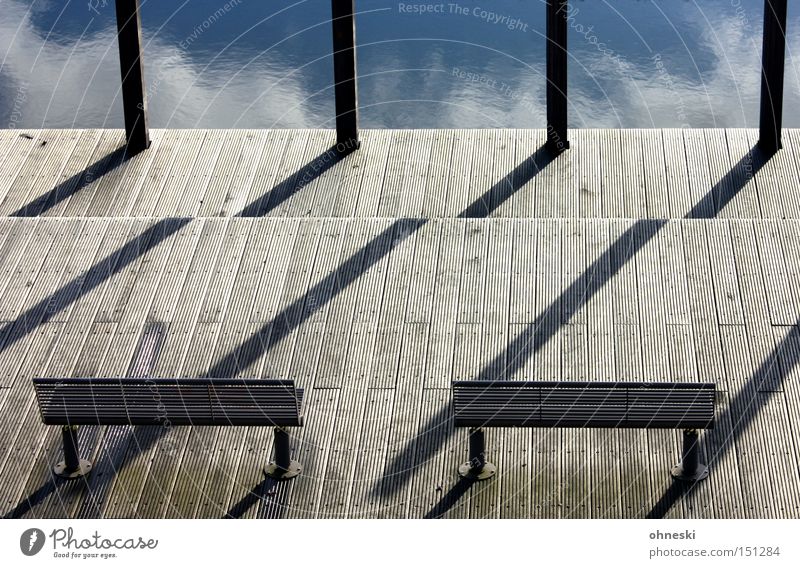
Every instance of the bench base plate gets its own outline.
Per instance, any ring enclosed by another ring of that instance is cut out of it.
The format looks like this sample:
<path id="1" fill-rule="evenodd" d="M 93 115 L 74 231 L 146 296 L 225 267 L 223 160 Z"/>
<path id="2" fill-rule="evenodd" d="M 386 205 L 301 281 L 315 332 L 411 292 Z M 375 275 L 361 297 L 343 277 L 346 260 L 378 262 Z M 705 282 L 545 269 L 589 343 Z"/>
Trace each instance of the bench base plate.
<path id="1" fill-rule="evenodd" d="M 74 479 L 82 477 L 89 474 L 93 466 L 89 460 L 81 459 L 79 461 L 79 468 L 68 473 L 66 463 L 65 461 L 60 462 L 53 467 L 53 473 L 57 476 L 64 479 Z"/>
<path id="2" fill-rule="evenodd" d="M 496 466 L 492 463 L 486 462 L 481 470 L 476 470 L 474 469 L 471 462 L 465 462 L 459 466 L 458 471 L 460 476 L 466 479 L 478 481 L 488 479 L 492 477 L 496 474 L 497 470 Z"/>
<path id="3" fill-rule="evenodd" d="M 279 481 L 283 481 L 291 479 L 299 475 L 302 471 L 302 467 L 300 463 L 294 460 L 292 460 L 288 469 L 280 468 L 275 462 L 271 462 L 265 467 L 264 472 L 266 476 Z"/>
<path id="4" fill-rule="evenodd" d="M 687 475 L 684 471 L 682 462 L 672 467 L 671 474 L 674 479 L 686 482 L 697 482 L 706 479 L 709 474 L 709 470 L 707 466 L 703 464 L 698 464 L 695 472 L 691 475 Z"/>

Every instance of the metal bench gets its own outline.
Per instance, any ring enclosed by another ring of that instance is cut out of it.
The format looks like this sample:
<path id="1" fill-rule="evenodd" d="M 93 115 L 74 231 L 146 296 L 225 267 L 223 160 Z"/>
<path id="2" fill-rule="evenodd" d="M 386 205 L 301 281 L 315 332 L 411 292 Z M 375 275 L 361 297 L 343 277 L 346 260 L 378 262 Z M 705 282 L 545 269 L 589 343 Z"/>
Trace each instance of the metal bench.
<path id="1" fill-rule="evenodd" d="M 265 475 L 282 481 L 294 477 L 301 472 L 301 464 L 291 459 L 289 436 L 285 428 L 303 425 L 302 405 L 303 389 L 296 388 L 293 380 L 227 379 L 72 378 L 68 379 L 35 378 L 33 382 L 43 424 L 61 425 L 65 459 L 54 467 L 54 474 L 66 478 L 75 478 L 88 474 L 92 463 L 80 458 L 78 446 L 78 425 L 125 425 L 173 427 L 178 426 L 274 426 L 275 459 L 265 467 Z"/>
<path id="2" fill-rule="evenodd" d="M 682 459 L 671 471 L 672 477 L 685 481 L 698 481 L 707 478 L 708 468 L 699 461 L 698 430 L 714 428 L 715 384 L 706 383 L 567 382 L 466 381 L 454 381 L 452 385 L 455 427 L 469 427 L 469 461 L 458 467 L 461 477 L 477 480 L 488 479 L 496 473 L 496 466 L 486 461 L 484 427 L 638 428 L 680 428 L 684 429 Z"/>

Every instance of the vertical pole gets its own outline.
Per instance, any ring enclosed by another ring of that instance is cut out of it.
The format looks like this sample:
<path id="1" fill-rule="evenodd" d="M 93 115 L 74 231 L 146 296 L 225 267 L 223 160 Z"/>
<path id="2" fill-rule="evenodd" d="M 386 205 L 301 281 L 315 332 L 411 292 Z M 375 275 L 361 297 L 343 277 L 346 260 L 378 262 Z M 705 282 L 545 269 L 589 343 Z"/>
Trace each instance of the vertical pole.
<path id="1" fill-rule="evenodd" d="M 288 432 L 282 428 L 274 428 L 275 452 L 275 462 L 278 467 L 283 470 L 289 470 L 291 466 L 290 445 Z"/>
<path id="2" fill-rule="evenodd" d="M 683 435 L 683 441 L 682 460 L 684 475 L 691 476 L 695 475 L 697 471 L 699 462 L 698 432 L 695 430 L 684 430 Z"/>
<path id="3" fill-rule="evenodd" d="M 141 26 L 139 8 L 139 0 L 116 0 L 116 11 L 122 85 L 123 108 L 128 155 L 136 154 L 149 147 L 150 143 L 146 114 L 146 102 L 141 50 Z"/>
<path id="4" fill-rule="evenodd" d="M 275 459 L 265 467 L 264 472 L 267 476 L 278 481 L 285 481 L 293 478 L 301 473 L 302 467 L 298 462 L 291 459 L 291 452 L 289 436 L 288 432 L 284 428 L 278 427 L 274 427 L 274 443 Z"/>
<path id="5" fill-rule="evenodd" d="M 765 0 L 763 31 L 760 119 L 760 129 L 758 146 L 768 154 L 772 154 L 782 147 L 781 140 L 782 110 L 784 83 L 784 76 L 787 9 L 787 0 Z"/>
<path id="6" fill-rule="evenodd" d="M 355 11 L 355 0 L 332 0 L 333 53 L 334 71 L 334 81 L 337 141 L 337 150 L 341 153 L 347 153 L 359 148 L 358 132 L 356 52 L 355 23 L 354 15 Z"/>
<path id="7" fill-rule="evenodd" d="M 459 476 L 472 481 L 484 480 L 493 477 L 496 473 L 496 467 L 492 464 L 486 461 L 485 436 L 483 429 L 479 428 L 470 428 L 468 440 L 469 442 L 469 461 L 460 465 L 458 469 Z"/>
<path id="8" fill-rule="evenodd" d="M 547 112 L 547 147 L 554 152 L 560 152 L 570 147 L 567 137 L 567 31 L 568 5 L 567 0 L 547 0 L 546 33 L 546 58 L 547 80 L 546 98 Z"/>
<path id="9" fill-rule="evenodd" d="M 65 464 L 64 473 L 70 474 L 79 470 L 80 466 L 80 460 L 78 448 L 78 426 L 62 426 L 62 435 L 64 454 L 64 462 Z"/>

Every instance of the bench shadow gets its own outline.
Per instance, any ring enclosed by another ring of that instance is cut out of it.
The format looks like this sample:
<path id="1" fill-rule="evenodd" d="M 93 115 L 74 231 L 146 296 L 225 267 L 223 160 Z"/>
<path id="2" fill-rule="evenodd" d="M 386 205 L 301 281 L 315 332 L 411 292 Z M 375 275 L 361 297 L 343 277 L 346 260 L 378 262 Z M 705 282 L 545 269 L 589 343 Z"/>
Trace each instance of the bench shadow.
<path id="1" fill-rule="evenodd" d="M 290 484 L 282 483 L 270 478 L 266 477 L 254 487 L 224 514 L 222 518 L 238 519 L 242 517 L 258 503 L 257 518 L 275 519 L 284 518 L 285 514 L 288 490 Z"/>
<path id="2" fill-rule="evenodd" d="M 680 499 L 689 486 L 689 484 L 677 480 L 673 480 L 667 489 L 649 512 L 645 516 L 646 519 L 663 519 L 672 508 Z"/>
<path id="3" fill-rule="evenodd" d="M 460 478 L 458 482 L 445 494 L 442 497 L 436 505 L 424 515 L 423 519 L 436 519 L 441 518 L 460 501 L 474 483 L 474 481 L 464 478 Z"/>
<path id="4" fill-rule="evenodd" d="M 547 307 L 495 357 L 478 372 L 478 380 L 506 380 L 520 370 L 528 360 L 542 349 L 584 304 L 589 302 L 602 288 L 656 236 L 667 223 L 666 219 L 645 219 L 637 221 L 621 235 Z M 715 218 L 736 196 L 752 178 L 768 161 L 771 156 L 754 145 L 690 210 L 685 218 Z M 447 440 L 448 435 L 432 444 L 418 444 L 418 437 L 411 440 L 404 449 L 384 468 L 384 475 L 395 475 L 409 468 L 405 464 L 421 464 L 432 458 Z M 422 433 L 429 431 L 448 418 L 442 410 L 419 428 Z M 398 491 L 405 485 L 401 481 L 381 490 L 380 485 L 373 486 L 373 493 Z M 503 369 L 502 375 L 498 376 L 497 368 Z M 581 298 L 577 303 L 573 298 Z M 666 499 L 661 506 L 668 504 Z"/>
<path id="5" fill-rule="evenodd" d="M 41 486 L 25 497 L 9 512 L 2 517 L 5 519 L 18 519 L 22 518 L 57 490 L 57 487 L 68 482 L 65 480 L 50 477 L 52 478 L 44 482 Z"/>

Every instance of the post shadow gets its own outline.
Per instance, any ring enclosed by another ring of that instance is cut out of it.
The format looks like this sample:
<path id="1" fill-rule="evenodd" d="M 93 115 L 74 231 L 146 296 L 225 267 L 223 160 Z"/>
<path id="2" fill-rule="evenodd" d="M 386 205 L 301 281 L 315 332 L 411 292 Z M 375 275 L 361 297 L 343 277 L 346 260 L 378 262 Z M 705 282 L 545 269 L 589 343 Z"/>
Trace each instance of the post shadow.
<path id="1" fill-rule="evenodd" d="M 226 355 L 208 371 L 211 378 L 217 376 L 237 360 L 245 368 L 256 361 L 263 353 L 268 351 L 300 325 L 313 313 L 305 310 L 306 298 L 314 298 L 315 309 L 321 308 L 370 269 L 402 242 L 425 225 L 429 219 L 409 218 L 399 218 L 336 268 L 303 296 L 285 308 L 270 321 L 234 350 Z M 510 174 L 494 185 L 481 197 L 467 207 L 458 217 L 474 217 L 487 216 L 553 161 L 554 156 L 542 146 L 535 154 L 518 165 Z M 290 180 L 288 187 L 298 187 Z M 486 197 L 491 193 L 496 197 L 490 200 Z M 296 174 L 286 179 L 292 180 Z M 245 354 L 237 358 L 238 353 Z"/>
<path id="2" fill-rule="evenodd" d="M 305 310 L 306 298 L 314 297 L 316 310 L 322 307 L 376 264 L 405 239 L 427 223 L 427 219 L 410 219 L 402 218 L 397 220 L 339 266 L 303 296 L 285 308 L 243 343 L 220 359 L 209 371 L 208 377 L 224 376 L 234 364 L 246 368 L 286 337 L 314 312 Z M 191 221 L 190 217 L 161 220 L 26 311 L 15 320 L 0 327 L 0 337 L 7 336 L 0 349 L 0 353 L 47 321 L 48 315 L 58 313 L 97 287 L 167 239 Z M 264 214 L 340 161 L 353 149 L 337 146 L 320 155 L 332 157 L 317 168 L 313 161 L 279 184 L 274 195 L 270 192 L 266 209 L 262 210 L 255 202 L 244 208 L 251 215 Z M 500 192 L 499 196 L 491 201 L 491 207 L 470 205 L 462 214 L 471 209 L 473 216 L 482 211 L 488 215 L 552 161 L 540 149 L 533 157 L 534 168 L 530 167 L 531 157 L 516 167 L 511 174 L 493 186 L 489 191 Z M 121 446 L 125 451 L 119 469 L 137 455 L 148 450 L 163 434 L 156 433 L 144 437 L 147 443 L 139 443 L 136 434 L 137 426 Z M 135 443 L 137 447 L 132 453 L 126 449 Z M 55 197 L 58 193 L 54 190 L 50 193 Z"/>
<path id="3" fill-rule="evenodd" d="M 231 366 L 238 363 L 241 368 L 247 368 L 286 337 L 313 313 L 305 310 L 306 298 L 315 298 L 315 309 L 319 309 L 364 274 L 404 240 L 427 223 L 427 219 L 414 219 L 400 218 L 336 268 L 303 296 L 285 308 L 268 323 L 212 366 L 208 373 L 209 377 L 223 376 Z M 543 145 L 533 155 L 519 164 L 507 175 L 476 200 L 465 208 L 459 216 L 473 218 L 487 216 L 526 184 L 557 157 Z M 389 479 L 400 476 L 404 471 L 393 471 L 386 474 Z M 281 183 L 291 182 L 290 188 L 297 186 L 291 180 L 296 178 L 297 172 Z M 247 209 L 256 205 L 254 201 Z M 443 422 L 441 418 L 435 424 Z M 444 409 L 443 416 L 448 413 Z"/>
<path id="4" fill-rule="evenodd" d="M 272 188 L 246 206 L 237 216 L 242 217 L 260 217 L 268 214 L 291 197 L 345 159 L 355 149 L 343 143 L 339 143 L 330 147 L 277 184 Z"/>
<path id="5" fill-rule="evenodd" d="M 666 219 L 644 219 L 637 221 L 613 242 L 610 247 L 581 274 L 489 363 L 478 373 L 477 380 L 502 380 L 495 376 L 495 368 L 505 368 L 505 376 L 510 377 L 538 352 L 581 307 L 587 303 L 630 261 L 654 238 L 667 223 Z M 769 155 L 754 146 L 750 151 L 737 162 L 686 215 L 685 218 L 709 217 L 704 212 L 713 211 L 715 216 L 737 195 L 750 179 L 769 160 Z M 415 437 L 384 469 L 384 476 L 400 476 L 416 463 L 424 463 L 442 448 L 435 444 L 419 444 Z M 428 432 L 449 420 L 449 411 L 442 409 L 420 427 L 421 432 Z M 372 494 L 375 498 L 387 492 L 391 494 L 403 488 L 405 476 L 397 483 L 384 488 L 379 484 L 373 485 Z M 439 440 L 440 445 L 455 433 L 451 426 L 448 433 Z M 741 176 L 741 169 L 753 171 L 750 175 Z M 570 301 L 575 297 L 582 299 L 578 304 Z M 609 270 L 602 270 L 608 264 Z"/>
<path id="6" fill-rule="evenodd" d="M 529 182 L 540 172 L 558 157 L 558 153 L 551 150 L 544 144 L 536 150 L 534 154 L 519 164 L 507 175 L 469 205 L 459 214 L 457 218 L 485 218 L 492 214 L 498 207 Z"/>
<path id="7" fill-rule="evenodd" d="M 50 317 L 66 308 L 123 270 L 142 256 L 166 240 L 190 222 L 190 218 L 171 218 L 158 221 L 144 231 L 73 279 L 52 294 L 28 309 L 15 319 L 0 326 L 0 337 L 5 337 L 0 349 L 0 353 L 35 330 L 41 324 L 47 322 Z"/>
<path id="8" fill-rule="evenodd" d="M 70 197 L 78 193 L 92 182 L 101 178 L 122 165 L 131 157 L 128 153 L 127 144 L 116 149 L 66 180 L 62 181 L 49 191 L 26 204 L 8 215 L 12 217 L 35 217 L 43 214 Z"/>
<path id="9" fill-rule="evenodd" d="M 41 484 L 42 485 L 24 498 L 11 510 L 2 517 L 4 519 L 18 519 L 22 518 L 40 504 L 60 486 L 73 480 L 68 480 L 52 476 L 51 478 Z"/>

